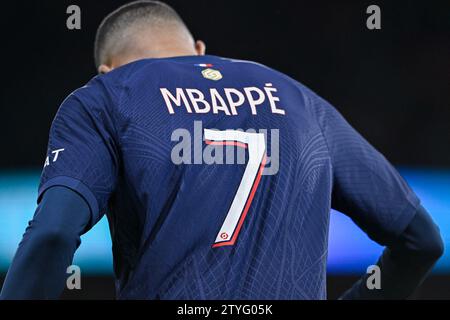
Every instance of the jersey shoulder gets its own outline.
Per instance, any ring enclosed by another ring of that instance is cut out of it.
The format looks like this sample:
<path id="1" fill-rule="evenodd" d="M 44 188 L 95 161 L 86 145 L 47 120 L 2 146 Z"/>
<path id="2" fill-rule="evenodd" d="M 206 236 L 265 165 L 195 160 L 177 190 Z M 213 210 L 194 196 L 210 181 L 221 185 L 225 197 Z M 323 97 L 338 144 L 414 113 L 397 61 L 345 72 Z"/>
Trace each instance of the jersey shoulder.
<path id="1" fill-rule="evenodd" d="M 304 99 L 306 104 L 310 105 L 314 105 L 318 103 L 317 102 L 330 104 L 327 101 L 310 88 L 301 82 L 286 74 L 278 70 L 268 66 L 264 64 L 253 61 L 247 60 L 229 59 L 231 62 L 244 64 L 251 68 L 255 70 L 260 70 L 260 72 L 268 74 L 274 79 L 278 79 L 286 87 L 290 87 L 294 90 L 298 92 Z"/>

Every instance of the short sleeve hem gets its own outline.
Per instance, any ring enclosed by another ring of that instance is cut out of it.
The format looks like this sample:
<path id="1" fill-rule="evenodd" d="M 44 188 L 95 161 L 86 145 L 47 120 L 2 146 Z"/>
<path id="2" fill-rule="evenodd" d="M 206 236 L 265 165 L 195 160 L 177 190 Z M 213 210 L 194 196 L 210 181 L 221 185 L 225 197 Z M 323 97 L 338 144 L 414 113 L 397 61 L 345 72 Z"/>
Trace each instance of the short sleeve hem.
<path id="1" fill-rule="evenodd" d="M 44 192 L 51 187 L 56 186 L 63 186 L 68 188 L 76 192 L 83 197 L 83 198 L 87 203 L 90 209 L 91 213 L 91 218 L 90 225 L 93 226 L 98 219 L 99 213 L 99 209 L 97 200 L 94 195 L 92 191 L 84 183 L 77 179 L 71 177 L 65 176 L 58 176 L 48 180 L 42 185 L 40 187 L 38 191 L 38 195 L 37 202 L 39 203 Z"/>
<path id="2" fill-rule="evenodd" d="M 409 197 L 408 195 L 408 203 L 396 220 L 392 223 L 393 229 L 392 227 L 392 231 L 395 236 L 398 236 L 404 232 L 404 231 L 408 226 L 414 217 L 418 210 L 420 206 L 420 200 L 416 197 L 414 195 L 410 195 Z"/>

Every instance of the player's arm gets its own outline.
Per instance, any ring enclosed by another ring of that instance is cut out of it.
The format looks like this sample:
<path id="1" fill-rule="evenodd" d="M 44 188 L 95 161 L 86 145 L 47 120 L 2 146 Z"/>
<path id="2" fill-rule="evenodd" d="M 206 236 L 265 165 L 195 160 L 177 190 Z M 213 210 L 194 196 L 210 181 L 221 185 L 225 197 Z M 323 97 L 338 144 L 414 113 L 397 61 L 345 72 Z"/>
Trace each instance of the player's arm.
<path id="1" fill-rule="evenodd" d="M 0 299 L 55 299 L 59 297 L 64 287 L 67 267 L 72 264 L 73 256 L 80 243 L 80 236 L 87 231 L 91 217 L 90 209 L 86 201 L 76 192 L 66 187 L 60 186 L 55 186 L 48 189 L 44 194 L 36 210 L 33 218 L 30 222 L 20 243 L 7 275 L 0 295 Z"/>
<path id="2" fill-rule="evenodd" d="M 387 248 L 378 261 L 381 272 L 381 290 L 366 290 L 366 275 L 344 294 L 343 298 L 354 299 L 403 299 L 409 297 L 422 282 L 442 253 L 443 245 L 438 229 L 412 190 L 388 161 L 346 122 L 344 118 L 328 103 L 314 94 L 310 101 L 328 146 L 333 170 L 333 184 L 332 207 L 348 216 L 373 240 Z"/>
<path id="3" fill-rule="evenodd" d="M 38 207 L 33 219 L 26 231 L 7 276 L 1 298 L 56 298 L 63 288 L 66 268 L 71 265 L 74 253 L 80 242 L 80 235 L 98 222 L 107 209 L 110 196 L 114 192 L 119 167 L 117 138 L 113 110 L 114 103 L 118 100 L 112 96 L 121 94 L 110 88 L 103 80 L 96 77 L 85 86 L 77 90 L 66 98 L 59 109 L 50 129 L 47 156 L 42 174 L 38 192 Z"/>
<path id="4" fill-rule="evenodd" d="M 423 281 L 443 252 L 443 244 L 438 228 L 424 208 L 420 206 L 413 219 L 404 232 L 387 247 L 383 252 L 377 263 L 381 271 L 382 279 L 382 290 L 369 290 L 366 283 L 370 275 L 366 274 L 341 296 L 341 299 L 402 299 L 411 295 L 419 284 Z"/>

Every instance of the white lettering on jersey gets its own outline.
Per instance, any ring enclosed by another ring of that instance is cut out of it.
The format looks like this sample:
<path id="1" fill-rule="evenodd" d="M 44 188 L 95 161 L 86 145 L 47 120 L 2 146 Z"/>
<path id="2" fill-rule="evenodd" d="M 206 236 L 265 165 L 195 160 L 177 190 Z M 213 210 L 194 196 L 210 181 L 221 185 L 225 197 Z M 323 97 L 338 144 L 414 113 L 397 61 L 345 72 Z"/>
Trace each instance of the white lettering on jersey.
<path id="1" fill-rule="evenodd" d="M 175 97 L 171 94 L 169 90 L 165 88 L 160 88 L 160 90 L 164 99 L 165 103 L 170 114 L 174 114 L 173 106 L 172 105 L 171 101 L 175 103 L 176 106 L 181 106 L 182 101 L 188 113 L 192 113 L 192 111 L 189 104 L 187 99 L 182 89 L 177 87 L 176 91 L 176 95 Z"/>
<path id="2" fill-rule="evenodd" d="M 59 148 L 61 149 L 57 149 L 50 152 L 53 155 L 52 162 L 56 162 L 58 159 L 59 154 L 65 150 L 64 148 Z M 50 157 L 52 156 L 47 156 L 45 160 L 44 167 L 44 168 L 50 165 Z"/>
<path id="3" fill-rule="evenodd" d="M 280 102 L 280 98 L 276 96 L 277 90 L 272 83 L 266 83 L 263 89 L 258 88 L 254 86 L 240 89 L 234 88 L 222 88 L 224 89 L 210 88 L 207 94 L 195 88 L 176 88 L 174 94 L 168 88 L 159 88 L 168 111 L 171 115 L 175 113 L 174 106 L 183 107 L 189 113 L 203 114 L 208 113 L 218 114 L 222 111 L 225 115 L 232 116 L 238 115 L 239 109 L 245 106 L 250 107 L 252 115 L 257 115 L 259 109 L 267 101 L 271 112 L 274 114 L 285 115 L 285 110 L 276 104 Z"/>

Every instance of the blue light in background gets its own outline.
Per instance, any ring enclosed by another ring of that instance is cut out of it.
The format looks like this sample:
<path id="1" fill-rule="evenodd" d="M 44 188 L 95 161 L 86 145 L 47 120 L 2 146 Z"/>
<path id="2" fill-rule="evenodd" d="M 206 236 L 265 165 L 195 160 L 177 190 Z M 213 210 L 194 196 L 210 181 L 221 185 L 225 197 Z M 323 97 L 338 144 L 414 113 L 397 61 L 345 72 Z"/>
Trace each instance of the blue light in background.
<path id="1" fill-rule="evenodd" d="M 28 222 L 32 217 L 36 207 L 37 187 L 39 183 L 40 171 L 15 171 L 13 172 L 0 172 L 0 272 L 6 272 L 24 232 Z M 82 242 L 74 258 L 74 264 L 80 266 L 82 270 L 90 274 L 107 274 L 112 273 L 112 264 L 111 243 L 109 229 L 105 216 L 93 229 L 81 238 Z"/>
<path id="2" fill-rule="evenodd" d="M 331 217 L 329 243 L 328 272 L 332 274 L 362 274 L 368 266 L 375 263 L 381 253 L 383 248 L 371 240 L 347 217 L 340 213 L 333 211 Z M 422 204 L 428 211 L 439 226 L 446 247 L 450 246 L 450 170 L 426 169 L 409 168 L 408 167 L 398 168 L 401 174 L 405 179 L 421 200 Z M 450 273 L 450 254 L 446 249 L 444 255 L 439 261 L 434 269 L 434 273 Z"/>
<path id="3" fill-rule="evenodd" d="M 39 171 L 9 171 L 0 173 L 0 272 L 5 272 L 11 261 L 28 221 L 32 218 L 36 205 L 37 188 L 39 180 Z M 345 216 L 337 212 L 332 212 L 331 217 L 329 245 L 328 271 L 332 274 L 359 274 L 365 271 L 366 267 L 375 263 L 383 248 L 372 241 Z M 447 246 L 450 245 L 450 170 L 399 168 L 402 174 L 421 199 L 423 204 L 431 214 L 441 229 L 441 233 Z M 112 274 L 111 241 L 107 221 L 104 217 L 92 230 L 82 237 L 82 243 L 75 256 L 74 263 L 78 265 L 86 272 L 92 274 Z M 444 256 L 437 265 L 434 272 L 443 273 L 450 273 L 450 254 L 446 251 Z"/>

